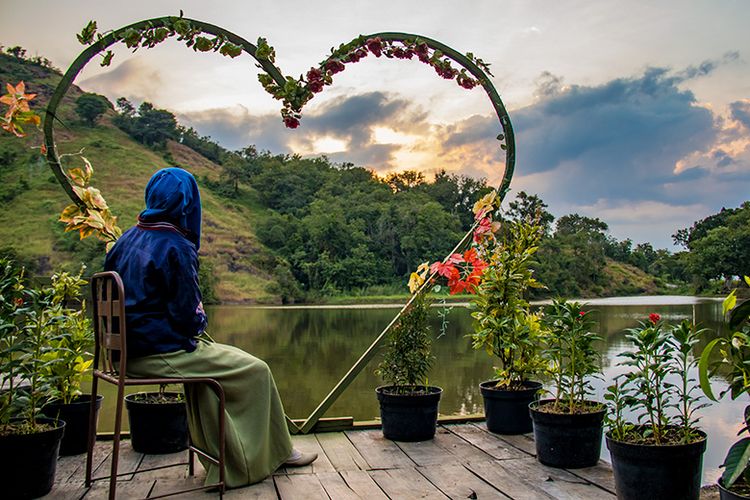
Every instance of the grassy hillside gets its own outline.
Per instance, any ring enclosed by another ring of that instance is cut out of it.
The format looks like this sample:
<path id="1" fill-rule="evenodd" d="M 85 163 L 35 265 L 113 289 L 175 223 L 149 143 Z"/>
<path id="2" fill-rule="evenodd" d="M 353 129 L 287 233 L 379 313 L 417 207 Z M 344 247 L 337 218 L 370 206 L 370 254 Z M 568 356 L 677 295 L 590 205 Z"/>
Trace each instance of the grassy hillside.
<path id="1" fill-rule="evenodd" d="M 38 273 L 47 274 L 58 267 L 73 268 L 84 262 L 89 263 L 91 273 L 101 268 L 104 252 L 103 246 L 91 238 L 80 242 L 76 233 L 63 233 L 63 225 L 56 220 L 60 212 L 70 202 L 53 176 L 39 152 L 42 136 L 39 131 L 30 131 L 28 138 L 18 139 L 6 133 L 0 134 L 0 198 L 3 208 L 0 212 L 0 248 L 13 250 L 24 262 L 33 263 Z M 198 178 L 218 179 L 220 167 L 181 144 L 170 142 L 164 155 L 146 148 L 112 125 L 113 111 L 108 111 L 93 128 L 84 126 L 74 111 L 75 100 L 83 93 L 76 87 L 72 87 L 60 107 L 59 117 L 63 124 L 56 124 L 56 140 L 60 155 L 82 152 L 95 168 L 92 184 L 102 191 L 123 230 L 133 225 L 137 215 L 143 208 L 143 189 L 153 172 L 162 167 L 177 165 L 189 170 Z M 262 211 L 251 188 L 241 199 L 228 202 L 203 187 L 202 192 L 204 215 L 201 263 L 214 274 L 216 297 L 223 302 L 256 302 L 271 303 L 280 302 L 271 273 L 276 265 L 276 257 L 256 239 L 252 226 Z M 0 54 L 0 84 L 26 82 L 27 92 L 38 94 L 31 107 L 41 113 L 61 76 L 45 68 Z M 67 156 L 62 159 L 66 168 L 81 164 L 78 156 Z M 171 156 L 175 160 L 169 163 L 163 156 Z"/>
<path id="2" fill-rule="evenodd" d="M 606 286 L 602 296 L 645 295 L 654 295 L 666 292 L 664 288 L 654 277 L 647 274 L 640 269 L 634 266 L 607 258 L 605 273 L 608 285 Z"/>

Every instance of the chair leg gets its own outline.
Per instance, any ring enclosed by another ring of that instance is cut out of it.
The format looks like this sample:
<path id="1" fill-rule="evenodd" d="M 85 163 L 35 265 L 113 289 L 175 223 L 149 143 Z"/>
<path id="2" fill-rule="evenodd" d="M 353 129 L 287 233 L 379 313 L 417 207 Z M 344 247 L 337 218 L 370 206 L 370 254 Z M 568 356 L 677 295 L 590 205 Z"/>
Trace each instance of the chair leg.
<path id="1" fill-rule="evenodd" d="M 192 448 L 189 448 L 189 449 L 188 472 L 190 477 L 194 476 L 194 463 L 195 453 Z M 192 442 L 190 444 L 192 447 Z"/>
<path id="2" fill-rule="evenodd" d="M 96 396 L 98 388 L 98 377 L 94 376 L 92 381 L 91 396 L 89 415 L 89 421 L 87 449 L 85 485 L 87 488 L 91 486 L 92 472 L 93 454 L 96 438 Z"/>
<path id="3" fill-rule="evenodd" d="M 118 390 L 116 409 L 115 422 L 113 440 L 112 460 L 109 483 L 109 500 L 115 500 L 116 494 L 117 476 L 119 457 L 119 452 L 121 437 L 121 431 L 122 417 L 124 402 L 124 387 L 119 385 Z"/>

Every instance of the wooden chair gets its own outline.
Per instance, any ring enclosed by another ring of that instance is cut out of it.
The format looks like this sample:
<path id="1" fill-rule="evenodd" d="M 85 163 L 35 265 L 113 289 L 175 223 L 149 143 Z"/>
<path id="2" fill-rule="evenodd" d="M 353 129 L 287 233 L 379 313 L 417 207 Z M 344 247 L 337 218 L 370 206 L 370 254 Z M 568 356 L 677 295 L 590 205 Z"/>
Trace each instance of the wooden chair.
<path id="1" fill-rule="evenodd" d="M 126 376 L 127 353 L 124 288 L 121 278 L 116 272 L 102 272 L 94 275 L 91 280 L 93 300 L 92 305 L 95 337 L 94 366 L 92 386 L 92 394 L 96 394 L 99 379 L 117 386 L 117 394 L 113 441 L 111 469 L 110 475 L 92 478 L 92 459 L 96 436 L 95 398 L 91 398 L 88 447 L 86 466 L 86 486 L 88 487 L 96 480 L 109 479 L 109 500 L 115 499 L 118 476 L 128 475 L 163 468 L 157 467 L 118 474 L 118 465 L 125 386 L 165 384 L 206 384 L 214 391 L 219 400 L 219 453 L 218 458 L 194 446 L 191 439 L 189 445 L 189 458 L 187 463 L 176 463 L 167 467 L 187 464 L 191 477 L 194 473 L 194 457 L 196 453 L 218 465 L 219 469 L 219 482 L 174 492 L 150 498 L 159 498 L 202 489 L 217 488 L 221 498 L 225 490 L 225 395 L 223 389 L 217 380 L 210 378 L 134 378 Z"/>

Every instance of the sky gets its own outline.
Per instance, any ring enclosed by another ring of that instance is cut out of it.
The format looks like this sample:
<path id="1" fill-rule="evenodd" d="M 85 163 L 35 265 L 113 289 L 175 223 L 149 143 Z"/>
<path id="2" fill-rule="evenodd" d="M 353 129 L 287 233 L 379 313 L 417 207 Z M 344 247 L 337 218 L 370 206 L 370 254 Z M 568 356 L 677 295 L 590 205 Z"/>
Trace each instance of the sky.
<path id="1" fill-rule="evenodd" d="M 749 200 L 750 171 L 750 2 L 742 0 L 688 1 L 588 1 L 480 0 L 413 2 L 320 1 L 232 2 L 132 0 L 128 2 L 1 0 L 0 45 L 25 47 L 30 55 L 42 55 L 64 71 L 83 49 L 74 36 L 92 19 L 103 33 L 146 18 L 180 14 L 223 27 L 253 42 L 261 35 L 276 49 L 276 64 L 283 74 L 298 77 L 327 56 L 331 48 L 363 34 L 397 31 L 429 36 L 463 53 L 471 52 L 491 64 L 492 81 L 508 110 L 516 135 L 517 162 L 507 202 L 520 190 L 542 197 L 556 217 L 573 212 L 607 221 L 612 237 L 674 250 L 671 234 L 699 219 Z M 123 46 L 117 48 L 110 68 L 91 62 L 74 82 L 85 90 L 105 95 L 113 101 L 122 95 L 137 104 L 145 100 L 175 113 L 180 121 L 232 150 L 251 144 L 274 153 L 325 154 L 335 162 L 352 162 L 381 174 L 409 169 L 422 171 L 428 179 L 438 170 L 484 178 L 496 186 L 504 172 L 504 160 L 495 139 L 500 127 L 486 94 L 479 88 L 468 91 L 440 78 L 427 66 L 418 62 L 369 57 L 350 66 L 306 106 L 299 129 L 286 130 L 279 117 L 280 105 L 259 86 L 254 59 L 245 54 L 233 60 L 214 53 L 196 53 L 174 40 L 132 53 Z"/>

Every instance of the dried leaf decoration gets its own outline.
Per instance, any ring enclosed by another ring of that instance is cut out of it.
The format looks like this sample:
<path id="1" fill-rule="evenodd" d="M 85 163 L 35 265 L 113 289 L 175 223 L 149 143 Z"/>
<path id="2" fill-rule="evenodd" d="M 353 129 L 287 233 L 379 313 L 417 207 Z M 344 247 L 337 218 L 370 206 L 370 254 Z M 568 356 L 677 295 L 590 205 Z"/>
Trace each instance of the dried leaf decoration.
<path id="1" fill-rule="evenodd" d="M 122 233 L 121 229 L 116 225 L 117 219 L 110 211 L 106 201 L 99 190 L 89 185 L 90 180 L 93 174 L 93 168 L 90 163 L 85 157 L 81 157 L 85 166 L 68 170 L 68 177 L 71 182 L 73 190 L 84 204 L 85 208 L 75 204 L 68 205 L 61 214 L 59 221 L 66 225 L 65 231 L 78 231 L 81 240 L 93 234 L 99 239 L 107 243 L 107 251 L 113 245 Z"/>
<path id="2" fill-rule="evenodd" d="M 6 104 L 8 108 L 2 120 L 2 128 L 18 137 L 23 137 L 26 135 L 21 125 L 30 123 L 38 127 L 41 122 L 41 118 L 29 108 L 29 101 L 36 97 L 36 94 L 25 94 L 25 83 L 22 81 L 15 86 L 9 83 L 6 84 L 7 94 L 0 97 L 0 103 Z"/>

